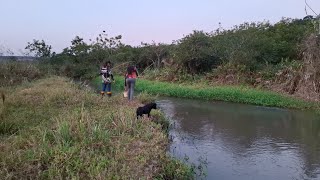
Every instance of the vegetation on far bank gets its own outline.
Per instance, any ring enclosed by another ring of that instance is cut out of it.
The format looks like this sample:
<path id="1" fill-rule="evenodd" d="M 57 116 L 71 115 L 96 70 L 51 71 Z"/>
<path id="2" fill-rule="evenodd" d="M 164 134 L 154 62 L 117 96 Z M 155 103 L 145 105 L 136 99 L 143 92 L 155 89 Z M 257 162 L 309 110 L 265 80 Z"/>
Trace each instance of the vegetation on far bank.
<path id="1" fill-rule="evenodd" d="M 212 86 L 204 84 L 189 85 L 184 83 L 185 84 L 163 82 L 157 81 L 152 81 L 144 79 L 139 78 L 136 83 L 136 90 L 142 92 L 146 92 L 150 94 L 176 97 L 196 99 L 213 100 L 226 101 L 240 103 L 250 104 L 263 106 L 276 107 L 286 108 L 301 109 L 318 109 L 318 104 L 314 102 L 308 102 L 303 100 L 288 96 L 282 95 L 278 93 L 264 90 L 261 90 L 243 86 Z M 113 88 L 123 90 L 124 78 L 116 75 L 116 82 Z M 100 79 L 96 77 L 95 83 L 100 85 Z"/>
<path id="2" fill-rule="evenodd" d="M 34 40 L 26 45 L 26 49 L 38 57 L 42 64 L 48 65 L 51 73 L 62 75 L 78 79 L 91 79 L 96 77 L 99 72 L 99 66 L 104 62 L 110 60 L 118 72 L 124 72 L 127 65 L 132 64 L 137 65 L 140 72 L 144 74 L 151 74 L 157 79 L 173 82 L 183 81 L 197 77 L 204 78 L 212 84 L 217 83 L 225 85 L 243 85 L 254 87 L 262 87 L 266 89 L 296 96 L 313 101 L 320 101 L 320 84 L 317 80 L 320 74 L 319 37 L 315 35 L 319 22 L 310 15 L 302 19 L 295 19 L 285 18 L 273 24 L 267 21 L 259 22 L 247 22 L 228 29 L 221 27 L 210 32 L 194 31 L 180 39 L 174 40 L 172 44 L 155 43 L 143 43 L 139 46 L 132 46 L 122 43 L 122 35 L 111 37 L 103 30 L 97 37 L 86 40 L 78 36 L 71 40 L 71 44 L 59 53 L 52 52 L 52 47 L 41 40 Z"/>
<path id="3" fill-rule="evenodd" d="M 20 85 L 6 87 L 6 100 L 4 104 L 0 104 L 1 111 L 0 122 L 0 179 L 19 179 L 23 178 L 32 179 L 126 179 L 136 178 L 183 179 L 192 177 L 192 170 L 178 161 L 172 159 L 166 155 L 166 147 L 168 143 L 168 138 L 162 129 L 164 124 L 158 124 L 146 119 L 135 119 L 135 108 L 140 104 L 136 101 L 133 105 L 129 105 L 124 98 L 119 95 L 109 98 L 103 98 L 87 89 L 71 82 L 66 78 L 55 76 Z M 157 111 L 152 114 L 156 121 L 161 122 L 165 118 Z M 143 97 L 145 102 L 147 97 Z"/>

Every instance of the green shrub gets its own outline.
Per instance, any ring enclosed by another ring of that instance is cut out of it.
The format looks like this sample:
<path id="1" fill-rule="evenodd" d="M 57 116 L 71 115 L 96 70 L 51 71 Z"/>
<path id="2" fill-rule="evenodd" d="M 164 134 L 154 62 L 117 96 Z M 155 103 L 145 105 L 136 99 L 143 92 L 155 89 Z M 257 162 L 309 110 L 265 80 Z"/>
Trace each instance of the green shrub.
<path id="1" fill-rule="evenodd" d="M 142 92 L 138 94 L 137 97 L 138 101 L 144 104 L 146 104 L 151 103 L 156 101 L 157 97 L 157 95 L 152 95 L 145 92 Z"/>
<path id="2" fill-rule="evenodd" d="M 29 81 L 41 78 L 42 78 L 46 75 L 37 67 L 37 62 L 27 62 L 11 61 L 8 61 L 4 62 L 0 62 L 0 86 L 7 86 L 16 85 L 26 81 Z"/>

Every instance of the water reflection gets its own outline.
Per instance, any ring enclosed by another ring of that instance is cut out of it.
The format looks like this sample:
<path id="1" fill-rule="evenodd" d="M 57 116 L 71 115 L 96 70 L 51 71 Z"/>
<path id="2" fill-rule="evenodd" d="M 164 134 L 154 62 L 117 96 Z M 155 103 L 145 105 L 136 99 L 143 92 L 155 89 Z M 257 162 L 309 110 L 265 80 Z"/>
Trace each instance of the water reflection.
<path id="1" fill-rule="evenodd" d="M 207 168 L 208 174 L 207 179 L 320 179 L 320 121 L 319 117 L 312 113 L 296 111 L 237 104 L 220 102 L 203 102 L 195 100 L 175 99 L 167 98 L 164 100 L 160 100 L 159 105 L 175 123 L 175 128 L 170 132 L 175 138 L 170 150 L 175 156 L 181 157 L 188 156 L 192 162 L 197 162 L 199 157 L 207 159 L 208 163 Z"/>

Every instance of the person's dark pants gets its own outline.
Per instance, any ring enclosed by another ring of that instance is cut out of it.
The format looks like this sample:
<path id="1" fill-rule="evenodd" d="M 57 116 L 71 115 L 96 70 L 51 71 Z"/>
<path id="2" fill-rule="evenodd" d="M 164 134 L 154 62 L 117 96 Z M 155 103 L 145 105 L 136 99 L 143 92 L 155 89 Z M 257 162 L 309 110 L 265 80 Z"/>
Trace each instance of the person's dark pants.
<path id="1" fill-rule="evenodd" d="M 134 78 L 127 78 L 126 80 L 126 84 L 128 88 L 128 99 L 129 101 L 133 100 L 133 98 L 135 83 L 136 79 Z"/>
<path id="2" fill-rule="evenodd" d="M 103 96 L 106 91 L 107 91 L 107 95 L 111 96 L 112 95 L 111 88 L 111 83 L 102 83 L 102 89 L 101 93 Z"/>

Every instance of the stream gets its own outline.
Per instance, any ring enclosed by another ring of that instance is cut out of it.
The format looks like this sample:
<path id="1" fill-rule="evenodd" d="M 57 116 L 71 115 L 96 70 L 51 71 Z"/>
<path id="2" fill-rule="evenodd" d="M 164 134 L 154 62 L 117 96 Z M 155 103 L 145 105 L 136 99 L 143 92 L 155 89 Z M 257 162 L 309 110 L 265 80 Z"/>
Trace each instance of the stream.
<path id="1" fill-rule="evenodd" d="M 265 180 L 320 179 L 320 117 L 312 112 L 308 112 L 256 106 L 223 102 L 212 102 L 196 100 L 162 97 L 157 103 L 160 108 L 172 122 L 172 126 L 170 132 L 173 141 L 170 146 L 169 153 L 173 156 L 195 166 L 198 171 L 202 169 L 205 175 L 198 175 L 197 179 L 210 179 Z"/>

